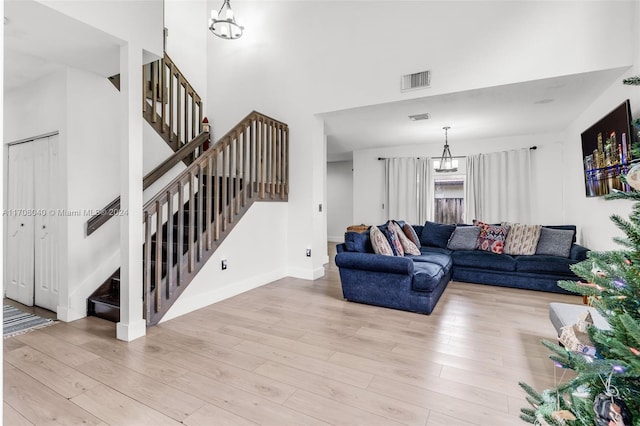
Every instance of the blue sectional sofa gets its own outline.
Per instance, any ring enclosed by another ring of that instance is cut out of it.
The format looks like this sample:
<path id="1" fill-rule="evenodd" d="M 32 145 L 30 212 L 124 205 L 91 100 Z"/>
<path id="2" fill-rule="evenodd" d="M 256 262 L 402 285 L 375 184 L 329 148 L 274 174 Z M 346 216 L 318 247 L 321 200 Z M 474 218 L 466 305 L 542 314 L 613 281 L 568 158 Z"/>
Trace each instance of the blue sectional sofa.
<path id="1" fill-rule="evenodd" d="M 339 269 L 344 299 L 351 301 L 426 314 L 431 313 L 450 280 L 559 293 L 570 293 L 556 285 L 559 280 L 579 280 L 569 267 L 587 258 L 588 249 L 575 243 L 576 226 L 546 226 L 550 229 L 573 231 L 573 240 L 568 257 L 538 254 L 513 256 L 480 250 L 451 250 L 446 246 L 456 226 L 428 222 L 424 225 L 411 225 L 421 240 L 420 255 L 390 256 L 375 254 L 369 240 L 369 230 L 362 233 L 350 232 L 345 233 L 345 243 L 338 244 L 335 262 Z"/>

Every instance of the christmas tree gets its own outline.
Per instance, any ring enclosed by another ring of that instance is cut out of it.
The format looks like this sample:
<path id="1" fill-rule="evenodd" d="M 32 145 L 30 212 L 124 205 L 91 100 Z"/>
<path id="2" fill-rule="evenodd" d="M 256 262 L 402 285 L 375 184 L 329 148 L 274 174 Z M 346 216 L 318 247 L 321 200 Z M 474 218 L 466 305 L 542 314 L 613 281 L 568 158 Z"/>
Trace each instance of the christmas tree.
<path id="1" fill-rule="evenodd" d="M 640 191 L 611 193 L 608 199 L 627 199 L 635 202 L 628 220 L 615 214 L 610 217 L 615 224 L 626 236 L 613 239 L 622 248 L 618 250 L 605 252 L 590 251 L 587 260 L 574 265 L 572 269 L 582 281 L 559 281 L 559 286 L 570 291 L 589 297 L 590 302 L 609 323 L 611 330 L 602 330 L 592 326 L 586 326 L 586 332 L 595 349 L 595 355 L 571 350 L 554 342 L 542 341 L 553 352 L 550 356 L 557 368 L 573 369 L 576 373 L 573 379 L 541 392 L 524 383 L 519 384 L 528 393 L 527 399 L 532 407 L 522 408 L 520 417 L 526 422 L 539 425 L 622 426 L 640 426 Z M 640 190 L 640 165 L 635 165 L 626 176 L 627 183 L 636 189 Z"/>

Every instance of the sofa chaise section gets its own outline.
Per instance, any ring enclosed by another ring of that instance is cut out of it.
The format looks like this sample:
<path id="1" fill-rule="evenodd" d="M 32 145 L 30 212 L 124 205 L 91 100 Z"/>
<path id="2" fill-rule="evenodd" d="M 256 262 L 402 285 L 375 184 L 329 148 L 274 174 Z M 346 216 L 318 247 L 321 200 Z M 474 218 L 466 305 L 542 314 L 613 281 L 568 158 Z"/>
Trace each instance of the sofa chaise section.
<path id="1" fill-rule="evenodd" d="M 426 314 L 431 313 L 451 278 L 452 274 L 451 262 L 442 257 L 430 263 L 425 257 L 419 261 L 415 261 L 407 257 L 394 257 L 370 253 L 348 252 L 344 244 L 339 244 L 335 262 L 339 270 L 344 298 L 350 301 Z"/>

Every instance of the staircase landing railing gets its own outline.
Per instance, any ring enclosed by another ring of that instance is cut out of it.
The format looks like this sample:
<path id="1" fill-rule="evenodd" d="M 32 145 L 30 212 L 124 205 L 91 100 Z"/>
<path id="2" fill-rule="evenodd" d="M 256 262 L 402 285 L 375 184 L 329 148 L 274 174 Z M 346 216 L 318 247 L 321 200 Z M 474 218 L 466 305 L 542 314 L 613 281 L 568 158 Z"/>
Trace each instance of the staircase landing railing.
<path id="1" fill-rule="evenodd" d="M 143 80 L 145 84 L 143 92 L 143 114 L 145 118 L 175 151 L 200 134 L 202 130 L 203 112 L 202 101 L 199 95 L 167 54 L 165 53 L 163 59 L 145 65 L 143 71 Z"/>

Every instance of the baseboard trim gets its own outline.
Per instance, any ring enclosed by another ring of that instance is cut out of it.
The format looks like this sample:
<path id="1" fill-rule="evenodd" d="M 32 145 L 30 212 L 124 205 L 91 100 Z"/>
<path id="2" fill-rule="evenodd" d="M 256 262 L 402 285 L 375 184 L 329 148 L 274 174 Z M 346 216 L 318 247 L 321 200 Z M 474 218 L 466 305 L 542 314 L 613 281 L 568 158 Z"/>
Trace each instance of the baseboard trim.
<path id="1" fill-rule="evenodd" d="M 249 279 L 231 284 L 221 288 L 215 289 L 205 293 L 199 293 L 190 297 L 186 293 L 180 297 L 163 317 L 160 322 L 161 323 L 194 311 L 229 298 L 272 282 L 285 277 L 284 270 L 276 270 Z"/>

